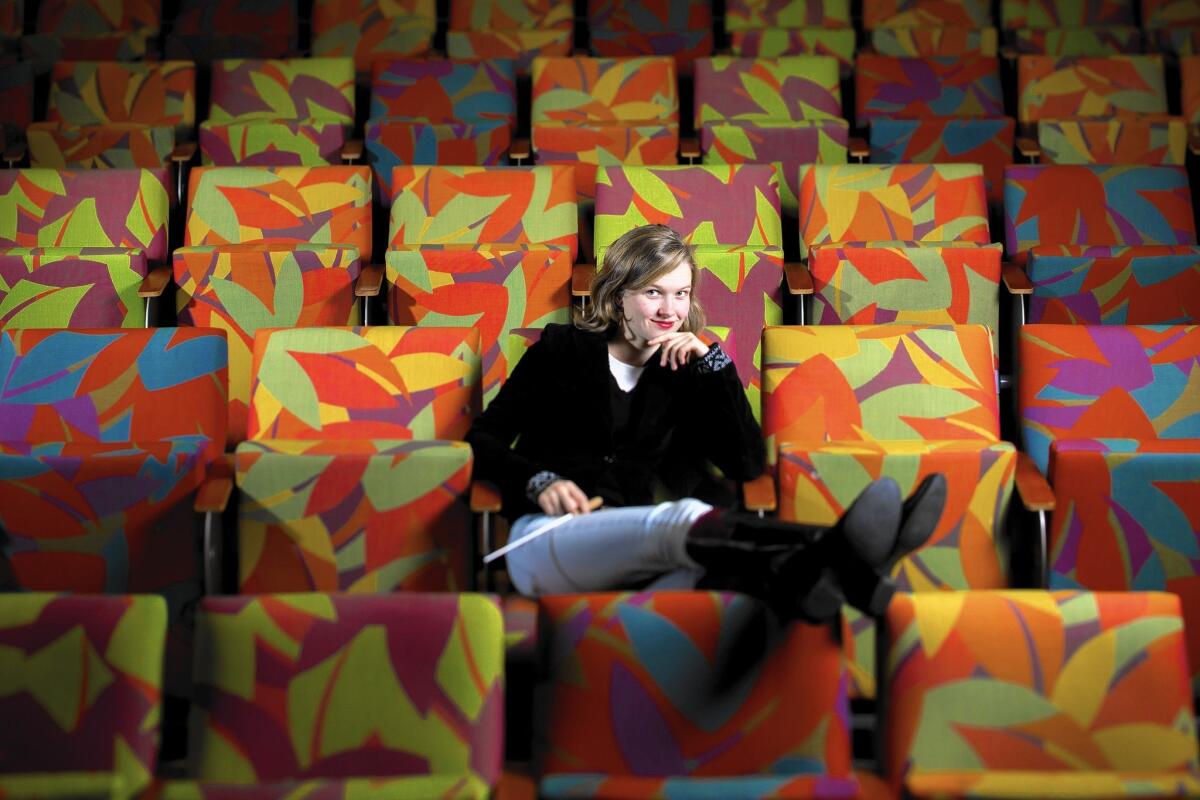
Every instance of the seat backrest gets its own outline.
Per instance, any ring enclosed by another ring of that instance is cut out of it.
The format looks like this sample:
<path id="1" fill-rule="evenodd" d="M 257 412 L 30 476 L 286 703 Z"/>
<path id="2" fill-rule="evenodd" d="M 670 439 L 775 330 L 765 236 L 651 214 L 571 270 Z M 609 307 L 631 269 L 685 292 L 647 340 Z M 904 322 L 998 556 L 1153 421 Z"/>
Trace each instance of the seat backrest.
<path id="1" fill-rule="evenodd" d="M 213 329 L 159 328 L 155 329 L 94 329 L 90 330 L 8 329 L 0 333 L 0 376 L 4 376 L 0 418 L 0 441 L 29 443 L 74 442 L 155 442 L 187 437 L 207 439 L 208 456 L 215 458 L 224 449 L 227 401 L 227 348 L 225 332 Z"/>
<path id="2" fill-rule="evenodd" d="M 884 27 L 912 28 L 931 27 L 955 27 L 980 29 L 992 26 L 991 3 L 986 0 L 863 0 L 863 27 L 868 30 Z"/>
<path id="3" fill-rule="evenodd" d="M 578 215 L 573 167 L 556 165 L 526 168 L 458 166 L 400 166 L 393 170 L 391 220 L 389 235 L 389 248 L 436 247 L 444 245 L 547 244 L 568 247 L 574 262 L 578 249 Z"/>
<path id="4" fill-rule="evenodd" d="M 578 57 L 541 57 L 534 59 L 532 67 L 532 125 L 559 124 L 575 125 L 606 124 L 634 125 L 678 123 L 679 110 L 674 59 L 667 57 L 601 58 Z"/>
<path id="5" fill-rule="evenodd" d="M 199 63 L 208 64 L 220 58 L 284 58 L 297 52 L 299 17 L 297 0 L 187 0 L 179 0 L 179 9 L 165 45 L 168 56 L 191 58 Z"/>
<path id="6" fill-rule="evenodd" d="M 376 0 L 314 0 L 312 12 L 312 51 L 314 55 L 326 57 L 351 57 L 358 73 L 370 73 L 372 61 L 423 55 L 431 49 L 437 18 L 435 0 L 390 0 L 384 4 Z"/>
<path id="7" fill-rule="evenodd" d="M 105 36 L 111 34 L 144 30 L 156 33 L 161 27 L 161 4 L 152 0 L 119 0 L 115 3 L 102 0 L 45 0 L 38 4 L 37 32 L 73 37 Z"/>
<path id="8" fill-rule="evenodd" d="M 842 28 L 851 26 L 850 0 L 728 0 L 725 9 L 725 28 L 730 32 L 771 28 L 800 29 Z"/>
<path id="9" fill-rule="evenodd" d="M 196 122 L 195 105 L 195 65 L 185 61 L 141 62 L 80 62 L 60 61 L 53 65 L 46 120 L 77 126 L 100 126 L 113 123 L 134 123 L 175 128 L 177 135 L 190 139 Z"/>
<path id="10" fill-rule="evenodd" d="M 1001 26 L 1007 30 L 1026 28 L 1038 29 L 1055 28 L 1080 28 L 1094 26 L 1136 26 L 1134 2 L 1130 0 L 1105 0 L 1101 2 L 1089 2 L 1085 0 L 1055 0 L 1048 2 L 1041 0 L 1000 0 Z"/>
<path id="11" fill-rule="evenodd" d="M 198 613 L 195 670 L 194 728 L 189 743 L 196 778 L 229 784 L 323 778 L 381 778 L 408 775 L 445 776 L 484 794 L 499 777 L 503 756 L 503 624 L 496 598 L 472 594 L 402 592 L 376 595 L 299 594 L 205 598 Z"/>
<path id="12" fill-rule="evenodd" d="M 987 199 L 982 167 L 975 164 L 943 164 L 937 165 L 903 164 L 892 165 L 846 164 L 802 166 L 800 172 L 799 202 L 800 246 L 803 254 L 814 244 L 864 241 L 989 242 Z"/>
<path id="13" fill-rule="evenodd" d="M 587 20 L 591 52 L 600 56 L 671 55 L 686 68 L 695 58 L 711 54 L 713 50 L 713 25 L 712 4 L 707 0 L 587 0 Z"/>
<path id="14" fill-rule="evenodd" d="M 259 330 L 255 337 L 249 407 L 248 438 L 253 439 L 318 440 L 341 439 L 434 439 L 461 440 L 480 409 L 480 355 L 479 332 L 472 328 L 382 326 L 366 328 L 291 328 Z"/>
<path id="15" fill-rule="evenodd" d="M 573 26 L 573 5 L 566 0 L 467 0 L 450 0 L 449 29 L 459 31 L 531 31 L 570 30 Z"/>
<path id="16" fill-rule="evenodd" d="M 1004 117 L 1004 100 L 1001 87 L 999 61 L 996 57 L 980 56 L 925 58 L 905 58 L 864 53 L 857 57 L 855 74 L 857 118 L 859 123 L 878 117 L 899 118 L 960 117 Z"/>
<path id="17" fill-rule="evenodd" d="M 769 165 L 746 164 L 723 166 L 668 166 L 658 167 L 622 166 L 602 167 L 598 174 L 594 236 L 596 264 L 601 264 L 606 250 L 617 238 L 633 228 L 650 223 L 666 224 L 694 246 L 732 246 L 765 249 L 782 248 L 782 230 L 778 173 Z"/>
<path id="18" fill-rule="evenodd" d="M 335 120 L 352 127 L 355 117 L 355 80 L 353 63 L 347 58 L 296 58 L 292 59 L 232 59 L 215 61 L 212 67 L 211 99 L 208 121 L 215 123 L 253 119 L 276 120 Z"/>
<path id="19" fill-rule="evenodd" d="M 1186 772 L 1197 768 L 1196 744 L 1179 598 L 1172 594 L 1148 592 L 1103 593 L 1022 591 L 898 593 L 887 609 L 889 702 L 886 726 L 886 773 L 896 784 L 908 777 L 910 790 L 918 791 L 925 773 L 986 773 L 1002 780 L 1006 771 L 1023 771 L 1013 782 L 1027 789 L 1039 780 L 1028 772 Z M 1093 784 L 1087 796 L 1099 796 Z"/>
<path id="20" fill-rule="evenodd" d="M 1194 245 L 1197 240 L 1187 173 L 1182 167 L 1142 165 L 1014 165 L 1005 169 L 1004 201 L 1006 254 L 1012 259 L 1023 260 L 1029 248 L 1040 245 L 1084 244 L 1095 245 Z"/>
<path id="21" fill-rule="evenodd" d="M 836 325 L 767 327 L 763 334 L 763 430 L 771 453 L 783 442 L 818 443 L 829 441 L 918 440 L 959 440 L 1000 441 L 1000 429 L 994 358 L 988 329 L 980 325 L 914 325 L 890 324 L 875 326 Z"/>
<path id="22" fill-rule="evenodd" d="M 370 263 L 372 250 L 371 183 L 370 170 L 364 166 L 319 166 L 315 167 L 198 167 L 190 172 L 188 212 L 184 236 L 184 246 L 263 243 L 268 244 L 342 244 L 356 246 L 364 263 Z"/>
<path id="23" fill-rule="evenodd" d="M 695 64 L 695 117 L 697 129 L 708 123 L 729 123 L 760 124 L 819 119 L 840 119 L 842 115 L 838 62 L 834 57 L 813 55 L 772 58 L 748 58 L 718 57 L 698 59 Z"/>
<path id="24" fill-rule="evenodd" d="M 436 124 L 494 122 L 514 125 L 516 118 L 516 79 L 514 61 L 507 59 L 489 60 L 485 62 L 418 59 L 395 59 L 374 61 L 371 88 L 371 117 Z"/>
<path id="25" fill-rule="evenodd" d="M 157 763 L 167 607 L 163 597 L 147 595 L 70 595 L 7 593 L 0 595 L 0 682 L 5 688 L 0 701 L 0 716 L 20 724 L 0 725 L 0 774 L 15 773 L 37 776 L 47 794 L 72 796 L 89 797 L 88 791 L 75 795 L 70 789 L 81 776 L 61 773 L 115 773 L 116 785 L 99 796 L 136 796 L 150 785 Z"/>
<path id="26" fill-rule="evenodd" d="M 642 594 L 599 593 L 541 597 L 540 631 L 545 657 L 544 713 L 537 716 L 547 748 L 540 754 L 543 774 L 590 773 L 605 777 L 700 777 L 810 773 L 846 777 L 850 768 L 844 669 L 832 627 L 791 623 L 782 628 L 761 604 L 744 595 L 664 591 Z"/>
<path id="27" fill-rule="evenodd" d="M 36 168 L 0 171 L 0 247 L 118 247 L 143 249 L 150 261 L 162 261 L 167 255 L 167 225 L 169 201 L 162 174 L 143 169 L 65 170 Z"/>
<path id="28" fill-rule="evenodd" d="M 1024 123 L 1067 118 L 1092 118 L 1133 117 L 1152 114 L 1167 115 L 1168 107 L 1162 55 L 1118 55 L 1103 57 L 1067 57 L 1023 55 L 1018 60 L 1018 82 L 1019 86 L 1018 117 Z"/>
<path id="29" fill-rule="evenodd" d="M 1024 448 L 1044 472 L 1048 470 L 1051 444 L 1060 439 L 1122 439 L 1139 441 L 1165 439 L 1200 439 L 1200 394 L 1195 388 L 1200 381 L 1200 326 L 1034 325 L 1021 327 L 1018 356 L 1020 365 L 1018 392 Z"/>

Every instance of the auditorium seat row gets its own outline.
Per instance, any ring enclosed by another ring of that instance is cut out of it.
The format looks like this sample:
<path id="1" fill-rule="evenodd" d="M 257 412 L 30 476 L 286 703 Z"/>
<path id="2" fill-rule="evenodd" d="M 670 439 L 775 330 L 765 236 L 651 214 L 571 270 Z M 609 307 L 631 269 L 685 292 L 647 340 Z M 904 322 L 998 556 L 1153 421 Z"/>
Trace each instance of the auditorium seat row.
<path id="1" fill-rule="evenodd" d="M 901 594 L 887 613 L 889 702 L 883 732 L 886 750 L 883 777 L 851 768 L 846 686 L 837 643 L 828 628 L 780 623 L 745 596 L 701 593 L 600 594 L 549 596 L 539 602 L 543 653 L 538 708 L 505 706 L 503 627 L 494 596 L 406 593 L 378 595 L 293 594 L 206 598 L 198 610 L 193 729 L 187 773 L 168 780 L 155 778 L 166 619 L 162 598 L 142 595 L 0 595 L 0 708 L 13 724 L 0 727 L 0 787 L 6 796 L 122 800 L 130 798 L 533 798 L 532 777 L 503 771 L 503 713 L 534 714 L 539 734 L 538 797 L 610 797 L 847 798 L 926 797 L 1026 797 L 1033 787 L 1053 797 L 1171 797 L 1196 795 L 1197 751 L 1177 597 L 1161 593 L 1024 592 Z"/>
<path id="2" fill-rule="evenodd" d="M 27 140 L 29 163 L 35 167 L 175 167 L 180 188 L 198 144 L 203 163 L 219 165 L 317 165 L 359 160 L 364 152 L 374 171 L 378 202 L 387 204 L 392 168 L 408 164 L 496 164 L 533 157 L 539 164 L 574 163 L 580 197 L 593 197 L 596 167 L 613 164 L 670 164 L 700 158 L 706 163 L 766 163 L 780 166 L 785 210 L 795 213 L 798 167 L 813 163 L 844 163 L 850 155 L 877 163 L 983 163 L 992 200 L 999 202 L 1003 171 L 1015 156 L 1059 164 L 1096 163 L 1184 164 L 1191 129 L 1200 124 L 1200 55 L 1181 60 L 1182 94 L 1168 98 L 1163 58 L 1157 54 L 1086 57 L 1020 56 L 1016 120 L 1006 115 L 999 60 L 993 56 L 904 58 L 863 53 L 855 62 L 855 108 L 844 108 L 836 59 L 821 55 L 768 58 L 706 58 L 695 61 L 694 121 L 698 139 L 681 141 L 675 66 L 669 58 L 537 58 L 532 67 L 531 142 L 512 140 L 518 117 L 516 63 L 502 58 L 485 61 L 394 60 L 374 62 L 369 118 L 356 122 L 354 67 L 348 58 L 219 61 L 213 66 L 210 107 L 196 134 L 195 67 L 191 62 L 59 62 L 53 67 L 44 121 L 32 122 L 26 97 L 24 122 L 14 113 L 8 136 Z M 25 151 L 18 145 L 8 150 L 9 164 L 21 163 Z M 870 140 L 850 139 L 850 119 Z"/>

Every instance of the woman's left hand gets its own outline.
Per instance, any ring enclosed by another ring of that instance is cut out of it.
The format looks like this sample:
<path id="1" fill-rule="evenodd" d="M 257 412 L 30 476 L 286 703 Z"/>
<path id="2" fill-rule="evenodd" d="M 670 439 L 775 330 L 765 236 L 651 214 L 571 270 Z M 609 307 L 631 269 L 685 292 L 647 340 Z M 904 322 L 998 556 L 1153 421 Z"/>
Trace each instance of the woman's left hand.
<path id="1" fill-rule="evenodd" d="M 669 364 L 672 370 L 676 370 L 693 359 L 704 356 L 709 348 L 692 332 L 675 331 L 648 340 L 647 345 L 661 345 L 660 358 L 660 365 L 665 367 Z"/>

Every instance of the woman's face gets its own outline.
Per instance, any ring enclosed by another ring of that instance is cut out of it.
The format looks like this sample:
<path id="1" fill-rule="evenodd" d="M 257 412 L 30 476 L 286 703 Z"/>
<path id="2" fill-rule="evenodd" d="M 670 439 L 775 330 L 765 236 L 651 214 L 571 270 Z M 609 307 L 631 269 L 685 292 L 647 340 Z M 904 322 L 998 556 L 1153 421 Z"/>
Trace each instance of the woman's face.
<path id="1" fill-rule="evenodd" d="M 649 285 L 636 290 L 624 290 L 622 298 L 623 311 L 627 337 L 636 345 L 640 345 L 661 335 L 679 330 L 688 316 L 691 304 L 692 272 L 689 263 L 683 262 L 671 271 L 660 276 Z"/>

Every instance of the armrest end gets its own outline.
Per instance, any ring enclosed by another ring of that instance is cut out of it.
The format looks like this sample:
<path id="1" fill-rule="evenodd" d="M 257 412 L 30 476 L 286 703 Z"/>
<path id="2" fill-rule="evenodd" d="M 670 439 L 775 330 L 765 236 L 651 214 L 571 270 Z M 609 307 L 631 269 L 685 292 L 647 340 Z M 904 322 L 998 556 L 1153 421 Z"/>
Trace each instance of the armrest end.
<path id="1" fill-rule="evenodd" d="M 788 262 L 783 265 L 789 293 L 795 295 L 810 295 L 814 293 L 814 288 L 811 274 L 806 265 L 796 262 Z"/>
<path id="2" fill-rule="evenodd" d="M 585 297 L 589 296 L 591 283 L 596 273 L 596 267 L 589 263 L 577 263 L 573 267 L 571 292 L 573 297 Z"/>
<path id="3" fill-rule="evenodd" d="M 1030 295 L 1033 291 L 1033 286 L 1026 273 L 1023 269 L 1014 263 L 1006 261 L 1002 263 L 1002 278 L 1006 288 L 1011 295 Z"/>
<path id="4" fill-rule="evenodd" d="M 343 145 L 340 156 L 344 163 L 352 163 L 362 158 L 364 148 L 364 144 L 362 140 L 347 140 Z"/>
<path id="5" fill-rule="evenodd" d="M 141 283 L 138 290 L 138 296 L 142 298 L 161 297 L 171 279 L 172 272 L 170 267 L 160 266 L 150 270 Z"/>
<path id="6" fill-rule="evenodd" d="M 1030 159 L 1032 161 L 1040 159 L 1041 155 L 1040 145 L 1033 137 L 1017 137 L 1016 146 L 1018 151 L 1022 157 Z"/>
<path id="7" fill-rule="evenodd" d="M 699 140 L 694 137 L 685 137 L 680 139 L 679 150 L 679 154 L 682 159 L 699 159 L 701 155 Z"/>
<path id="8" fill-rule="evenodd" d="M 1050 511 L 1054 510 L 1056 504 L 1053 490 L 1032 459 L 1027 453 L 1019 452 L 1017 456 L 1017 463 L 1015 481 L 1017 492 L 1024 507 L 1030 512 Z"/>
<path id="9" fill-rule="evenodd" d="M 778 505 L 774 477 L 768 472 L 752 480 L 742 483 L 743 506 L 749 511 L 771 513 L 776 511 Z"/>
<path id="10" fill-rule="evenodd" d="M 495 485 L 485 481 L 478 480 L 471 482 L 469 503 L 471 511 L 475 513 L 499 513 L 502 508 L 502 500 L 499 490 Z"/>
<path id="11" fill-rule="evenodd" d="M 195 155 L 198 145 L 194 142 L 177 143 L 170 155 L 170 159 L 173 163 L 180 164 L 190 162 Z"/>
<path id="12" fill-rule="evenodd" d="M 511 140 L 508 156 L 510 160 L 519 162 L 527 160 L 531 158 L 531 142 L 529 138 L 523 137 Z"/>
<path id="13" fill-rule="evenodd" d="M 362 267 L 355 285 L 355 297 L 375 297 L 381 292 L 384 271 L 382 265 L 376 264 L 369 264 Z"/>
<path id="14" fill-rule="evenodd" d="M 850 158 L 862 161 L 868 158 L 870 154 L 870 149 L 868 143 L 861 137 L 850 137 L 848 144 L 848 154 Z"/>

